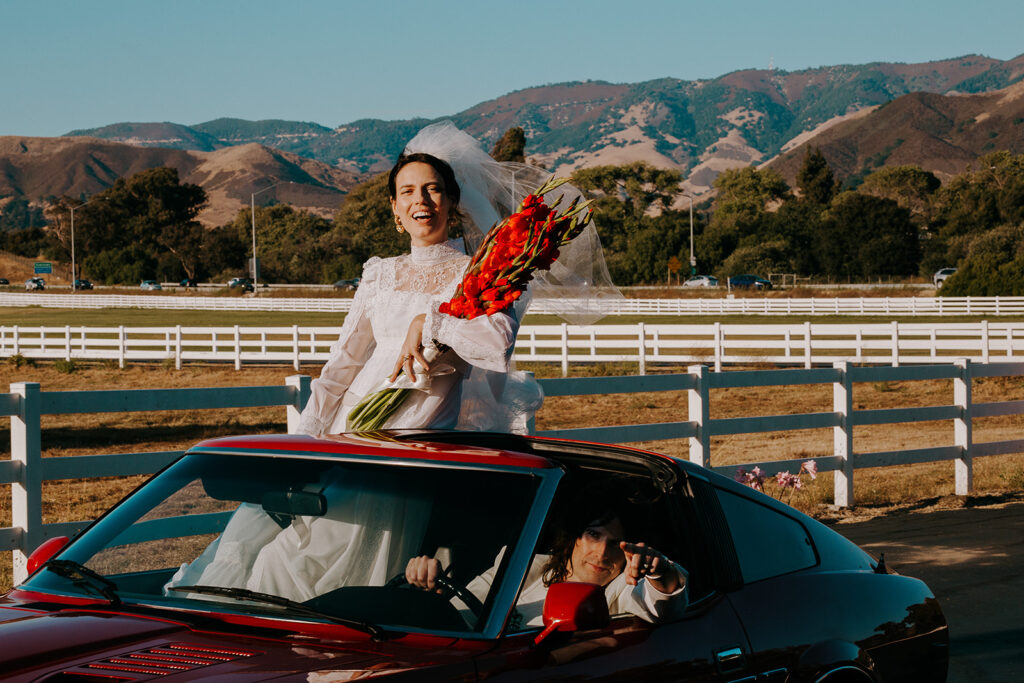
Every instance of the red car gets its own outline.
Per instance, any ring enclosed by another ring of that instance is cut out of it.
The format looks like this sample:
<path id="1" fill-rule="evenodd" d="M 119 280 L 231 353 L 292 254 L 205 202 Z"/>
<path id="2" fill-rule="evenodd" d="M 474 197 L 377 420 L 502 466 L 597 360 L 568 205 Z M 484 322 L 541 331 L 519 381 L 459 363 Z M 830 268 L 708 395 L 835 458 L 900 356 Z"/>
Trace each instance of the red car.
<path id="1" fill-rule="evenodd" d="M 262 436 L 224 438 L 200 443 L 70 541 L 52 538 L 31 555 L 29 579 L 0 598 L 0 671 L 5 681 L 287 680 L 340 681 L 367 678 L 432 681 L 634 680 L 639 681 L 945 681 L 948 657 L 948 628 L 935 598 L 923 582 L 893 573 L 837 533 L 771 498 L 682 460 L 643 451 L 594 444 L 486 433 L 407 431 L 330 437 Z M 553 582 L 542 594 L 533 619 L 525 600 L 534 560 L 578 547 L 557 539 L 575 505 L 613 498 L 625 540 L 643 541 L 687 570 L 687 599 L 658 619 L 611 613 L 601 585 Z M 434 591 L 404 585 L 407 562 L 421 556 L 442 568 Z"/>

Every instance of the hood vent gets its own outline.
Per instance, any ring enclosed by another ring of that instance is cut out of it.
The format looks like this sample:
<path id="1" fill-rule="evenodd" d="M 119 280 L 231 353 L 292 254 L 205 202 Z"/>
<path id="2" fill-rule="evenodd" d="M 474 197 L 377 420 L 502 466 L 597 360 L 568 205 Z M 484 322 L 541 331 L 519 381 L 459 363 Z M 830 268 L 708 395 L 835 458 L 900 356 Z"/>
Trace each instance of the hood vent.
<path id="1" fill-rule="evenodd" d="M 68 677 L 90 672 L 101 680 L 106 676 L 113 680 L 130 681 L 139 681 L 199 669 L 213 665 L 237 660 L 262 654 L 261 652 L 243 649 L 182 643 L 171 643 L 165 645 L 127 653 L 101 660 L 84 664 L 46 679 L 50 682 L 71 681 L 80 679 Z M 117 676 L 127 674 L 131 677 Z"/>

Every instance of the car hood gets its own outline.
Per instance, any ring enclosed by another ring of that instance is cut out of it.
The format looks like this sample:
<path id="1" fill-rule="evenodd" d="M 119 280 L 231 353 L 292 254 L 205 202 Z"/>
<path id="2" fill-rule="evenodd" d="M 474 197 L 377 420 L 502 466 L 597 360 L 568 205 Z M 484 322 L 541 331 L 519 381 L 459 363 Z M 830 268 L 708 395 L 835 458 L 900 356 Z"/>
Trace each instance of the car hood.
<path id="1" fill-rule="evenodd" d="M 410 669 L 428 669 L 441 665 L 472 671 L 471 653 L 451 647 L 451 639 L 421 647 L 410 647 L 399 640 L 376 643 L 368 640 L 344 642 L 305 633 L 238 627 L 236 632 L 217 632 L 204 623 L 201 628 L 160 617 L 86 609 L 65 609 L 58 612 L 41 612 L 18 609 L 0 609 L 0 668 L 6 681 L 55 681 L 82 680 L 87 676 L 107 676 L 112 681 L 193 680 L 228 677 L 235 681 L 281 680 L 342 680 L 388 675 Z"/>

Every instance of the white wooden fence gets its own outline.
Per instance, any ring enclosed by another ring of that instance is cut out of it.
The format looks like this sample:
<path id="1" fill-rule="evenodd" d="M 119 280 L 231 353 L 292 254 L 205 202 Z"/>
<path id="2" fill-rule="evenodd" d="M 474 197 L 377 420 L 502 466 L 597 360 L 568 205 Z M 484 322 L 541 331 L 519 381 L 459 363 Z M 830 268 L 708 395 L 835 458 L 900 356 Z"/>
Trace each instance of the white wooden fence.
<path id="1" fill-rule="evenodd" d="M 794 324 L 620 325 L 526 325 L 520 329 L 514 356 L 517 361 L 559 363 L 565 377 L 571 363 L 636 362 L 642 375 L 649 364 L 708 363 L 718 371 L 727 365 L 765 364 L 810 367 L 845 361 L 861 364 L 923 364 L 967 358 L 978 362 L 1024 360 L 1024 322 L 922 323 L 874 323 L 828 324 L 807 322 Z M 168 362 L 179 368 L 186 362 L 230 362 L 238 370 L 244 363 L 289 363 L 298 371 L 302 363 L 324 363 L 341 327 L 158 327 L 0 326 L 0 358 L 15 356 L 38 359 L 111 360 L 123 367 L 126 362 Z"/>
<path id="2" fill-rule="evenodd" d="M 854 503 L 854 472 L 858 468 L 953 460 L 956 493 L 963 496 L 972 490 L 973 458 L 1024 451 L 1024 439 L 979 443 L 972 442 L 973 418 L 1024 414 L 1024 401 L 972 403 L 973 378 L 1024 376 L 1024 363 L 973 364 L 962 359 L 951 365 L 856 367 L 842 361 L 829 368 L 710 373 L 707 366 L 692 366 L 686 374 L 539 380 L 547 396 L 673 391 L 688 391 L 688 419 L 669 423 L 549 430 L 540 435 L 614 443 L 688 438 L 690 461 L 731 475 L 737 466 L 714 467 L 711 450 L 711 436 L 810 429 L 833 429 L 833 454 L 815 458 L 820 472 L 834 471 L 834 501 L 841 507 Z M 0 394 L 0 416 L 11 416 L 11 461 L 0 461 L 0 485 L 11 485 L 12 527 L 0 528 L 0 549 L 14 552 L 14 581 L 24 580 L 28 553 L 49 537 L 74 534 L 89 522 L 42 523 L 42 481 L 153 473 L 179 456 L 180 451 L 42 458 L 41 415 L 276 406 L 286 406 L 289 432 L 295 429 L 299 413 L 309 394 L 309 377 L 293 375 L 284 386 L 120 391 L 43 392 L 37 383 L 11 384 L 11 394 Z M 710 419 L 710 389 L 813 384 L 833 385 L 832 410 L 805 414 Z M 926 380 L 953 379 L 952 402 L 938 406 L 867 410 L 854 410 L 853 383 Z M 884 452 L 857 452 L 854 440 L 855 426 L 921 422 L 951 420 L 955 428 L 952 445 Z M 743 464 L 748 470 L 757 464 L 768 476 L 783 470 L 797 471 L 803 459 Z"/>
<path id="3" fill-rule="evenodd" d="M 712 298 L 652 299 L 615 299 L 587 303 L 606 315 L 786 315 L 813 316 L 824 315 L 949 316 L 976 315 L 995 316 L 1024 314 L 1024 297 L 941 297 L 937 296 L 849 298 L 845 297 L 786 298 L 752 293 L 748 296 Z M 0 293 L 0 307 L 37 306 L 52 308 L 130 308 L 196 310 L 348 312 L 353 301 L 349 298 L 304 298 L 183 295 L 173 293 L 141 295 L 74 294 L 18 293 Z M 529 310 L 535 314 L 556 313 L 565 303 L 535 298 Z"/>

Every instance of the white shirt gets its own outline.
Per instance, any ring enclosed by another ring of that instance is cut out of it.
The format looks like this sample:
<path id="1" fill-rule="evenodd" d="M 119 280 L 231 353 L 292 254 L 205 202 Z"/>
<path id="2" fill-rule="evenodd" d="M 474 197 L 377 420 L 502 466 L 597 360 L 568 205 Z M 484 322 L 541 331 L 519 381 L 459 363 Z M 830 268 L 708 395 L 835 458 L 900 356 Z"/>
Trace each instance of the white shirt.
<path id="1" fill-rule="evenodd" d="M 639 580 L 635 586 L 628 585 L 624 571 L 604 587 L 610 615 L 631 614 L 651 623 L 658 623 L 676 618 L 684 612 L 688 604 L 688 573 L 680 566 L 672 561 L 671 567 L 675 569 L 683 579 L 683 584 L 671 593 L 664 593 L 656 589 L 645 579 Z M 534 557 L 515 607 L 520 627 L 543 626 L 543 606 L 548 589 L 543 580 L 544 568 L 551 556 L 538 554 Z M 499 554 L 493 566 L 468 584 L 467 589 L 483 601 L 486 597 L 504 553 L 504 548 Z"/>

